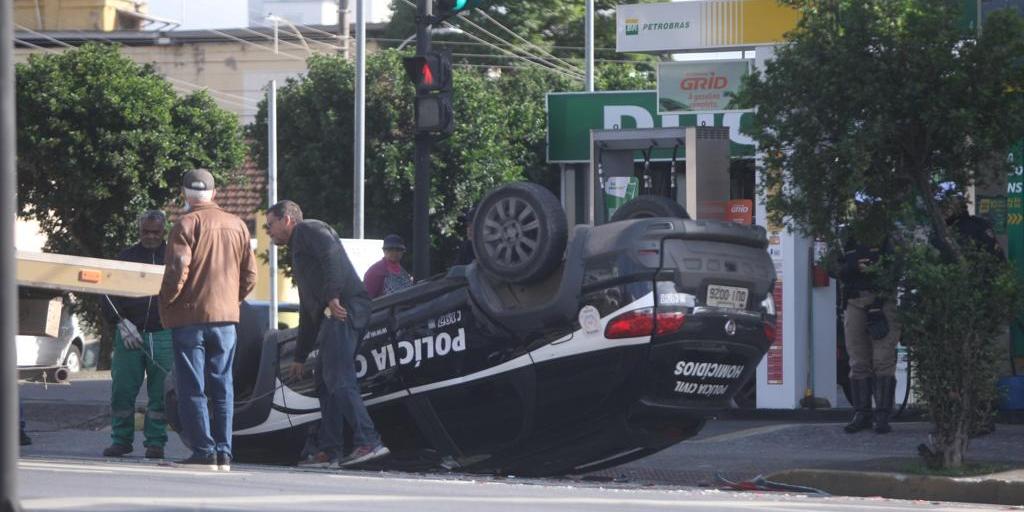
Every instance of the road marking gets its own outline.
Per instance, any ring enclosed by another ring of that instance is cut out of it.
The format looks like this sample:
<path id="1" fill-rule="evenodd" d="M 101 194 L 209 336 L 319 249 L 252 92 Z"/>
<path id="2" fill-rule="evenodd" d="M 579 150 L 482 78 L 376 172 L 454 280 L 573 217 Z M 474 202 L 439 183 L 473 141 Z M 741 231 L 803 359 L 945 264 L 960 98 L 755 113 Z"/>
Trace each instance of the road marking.
<path id="1" fill-rule="evenodd" d="M 219 474 L 224 475 L 248 475 L 248 473 L 235 471 L 223 472 L 209 469 L 205 470 L 190 469 L 178 466 L 129 463 L 95 462 L 89 461 L 81 464 L 19 460 L 19 469 L 31 471 L 38 471 L 88 473 L 129 473 L 152 474 L 165 474 L 170 473 L 184 475 L 198 475 L 207 476 Z"/>
<path id="2" fill-rule="evenodd" d="M 678 496 L 666 496 L 662 498 L 638 498 L 620 497 L 610 498 L 588 497 L 487 497 L 419 495 L 402 496 L 369 494 L 269 495 L 198 498 L 192 497 L 115 497 L 35 498 L 23 499 L 21 503 L 27 509 L 70 509 L 79 510 L 86 507 L 136 507 L 140 509 L 156 507 L 183 507 L 194 508 L 217 507 L 253 507 L 257 509 L 286 505 L 295 510 L 302 510 L 304 505 L 371 503 L 413 503 L 420 509 L 422 505 L 431 503 L 446 504 L 467 503 L 486 505 L 546 506 L 554 509 L 572 506 L 581 507 L 607 507 L 611 510 L 620 510 L 624 507 L 639 507 L 700 510 L 735 510 L 739 504 L 745 509 L 779 510 L 847 510 L 864 511 L 869 510 L 892 511 L 894 503 L 832 503 L 819 500 L 808 502 L 781 501 L 773 499 L 758 503 L 750 499 L 729 499 L 730 493 L 722 493 L 722 500 L 699 499 L 695 500 L 682 499 Z"/>

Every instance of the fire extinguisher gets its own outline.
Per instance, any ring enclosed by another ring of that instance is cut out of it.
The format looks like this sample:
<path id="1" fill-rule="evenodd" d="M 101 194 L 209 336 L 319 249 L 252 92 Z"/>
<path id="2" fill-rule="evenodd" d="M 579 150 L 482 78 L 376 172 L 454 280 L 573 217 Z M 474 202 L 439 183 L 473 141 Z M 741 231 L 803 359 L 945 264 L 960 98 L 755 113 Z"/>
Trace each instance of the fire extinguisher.
<path id="1" fill-rule="evenodd" d="M 820 263 L 824 260 L 827 247 L 825 242 L 820 240 L 815 240 L 813 246 L 813 251 L 811 255 L 812 283 L 812 287 L 828 287 L 830 284 L 830 279 L 826 267 Z"/>

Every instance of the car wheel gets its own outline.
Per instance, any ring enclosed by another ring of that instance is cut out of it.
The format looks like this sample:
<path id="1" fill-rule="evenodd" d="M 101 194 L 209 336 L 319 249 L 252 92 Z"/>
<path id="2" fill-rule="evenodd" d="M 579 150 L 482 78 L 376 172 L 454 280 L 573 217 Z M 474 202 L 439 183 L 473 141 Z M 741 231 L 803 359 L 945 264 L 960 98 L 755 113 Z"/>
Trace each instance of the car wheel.
<path id="1" fill-rule="evenodd" d="M 72 373 L 76 373 L 82 370 L 82 350 L 76 345 L 72 344 L 64 361 L 64 366 Z"/>
<path id="2" fill-rule="evenodd" d="M 667 197 L 650 195 L 640 195 L 625 204 L 614 212 L 611 219 L 612 222 L 624 220 L 657 217 L 674 217 L 686 219 L 690 218 L 685 208 L 675 201 Z"/>
<path id="3" fill-rule="evenodd" d="M 505 185 L 489 193 L 481 202 L 476 212 L 473 225 L 473 246 L 479 263 L 485 271 L 500 279 L 515 283 L 526 283 L 543 279 L 560 264 L 569 234 L 565 213 L 556 197 L 544 187 L 533 183 L 519 182 Z"/>

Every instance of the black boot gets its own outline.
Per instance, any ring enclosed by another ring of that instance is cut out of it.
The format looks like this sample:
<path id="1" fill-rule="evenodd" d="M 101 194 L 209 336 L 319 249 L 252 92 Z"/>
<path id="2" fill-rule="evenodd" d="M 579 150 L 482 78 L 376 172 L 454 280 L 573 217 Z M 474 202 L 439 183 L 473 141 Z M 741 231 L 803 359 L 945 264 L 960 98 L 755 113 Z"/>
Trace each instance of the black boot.
<path id="1" fill-rule="evenodd" d="M 855 412 L 853 419 L 843 429 L 848 433 L 855 433 L 870 428 L 872 424 L 872 379 L 851 379 L 850 383 L 851 387 L 852 402 Z"/>
<path id="2" fill-rule="evenodd" d="M 895 397 L 895 377 L 890 376 L 888 377 L 876 377 L 874 394 L 876 403 L 874 418 L 874 429 L 876 433 L 883 434 L 891 432 L 892 428 L 889 424 L 889 418 L 893 408 Z"/>

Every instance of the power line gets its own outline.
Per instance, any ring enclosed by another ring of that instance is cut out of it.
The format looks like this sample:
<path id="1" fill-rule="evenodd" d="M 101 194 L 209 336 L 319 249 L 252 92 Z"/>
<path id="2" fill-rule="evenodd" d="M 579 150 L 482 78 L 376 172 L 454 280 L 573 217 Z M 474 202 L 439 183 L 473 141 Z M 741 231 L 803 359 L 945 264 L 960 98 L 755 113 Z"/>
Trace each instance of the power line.
<path id="1" fill-rule="evenodd" d="M 57 43 L 68 48 L 74 48 L 73 46 L 65 42 L 61 41 L 46 34 L 34 31 L 18 24 L 15 24 L 15 26 L 23 30 L 42 37 Z"/>
<path id="2" fill-rule="evenodd" d="M 333 39 L 338 39 L 339 43 L 344 37 L 343 35 L 331 33 L 312 26 L 294 22 L 286 17 L 279 15 L 275 15 L 282 19 L 287 21 L 295 26 L 302 27 L 312 32 L 314 32 L 329 36 Z M 315 39 L 312 41 L 327 45 L 340 49 L 344 49 L 344 47 L 337 45 L 330 45 Z M 249 9 L 249 13 L 251 14 L 255 13 L 262 16 L 263 13 L 254 9 Z M 264 18 L 261 22 L 264 26 L 270 26 Z M 348 39 L 354 39 L 351 35 Z"/>
<path id="3" fill-rule="evenodd" d="M 460 21 L 467 23 L 473 27 L 483 32 L 489 36 L 509 46 L 509 47 L 522 53 L 529 57 L 532 57 L 553 68 L 559 68 L 571 73 L 580 73 L 580 70 L 571 65 L 568 67 L 564 67 L 549 61 L 543 57 L 531 53 L 503 39 L 463 16 L 460 16 Z"/>
<path id="4" fill-rule="evenodd" d="M 223 98 L 214 98 L 218 103 L 229 104 L 246 111 L 252 108 L 259 108 L 254 106 Z M 203 88 L 192 88 L 176 83 L 169 84 L 180 92 L 185 92 L 192 93 Z"/>
<path id="5" fill-rule="evenodd" d="M 576 66 L 565 61 L 557 57 L 524 38 L 496 20 L 485 12 L 483 9 L 476 9 L 475 11 L 510 34 L 528 45 L 549 56 L 578 71 L 580 70 Z"/>
<path id="6" fill-rule="evenodd" d="M 554 69 L 561 69 L 566 72 L 580 74 L 579 70 L 571 66 L 567 68 L 563 68 L 558 65 L 548 61 L 542 57 L 531 53 L 511 43 L 496 35 L 460 14 L 457 18 L 482 32 L 512 49 L 521 52 L 527 56 L 538 60 L 548 66 Z M 446 21 L 444 25 L 451 26 L 456 26 Z M 462 30 L 466 34 L 472 36 L 468 31 Z M 407 4 L 412 4 L 407 0 L 405 0 Z"/>
<path id="7" fill-rule="evenodd" d="M 169 81 L 178 83 L 189 86 L 196 90 L 200 89 L 205 90 L 213 95 L 215 100 L 226 103 L 249 108 L 248 106 L 239 103 L 227 98 L 233 98 L 258 104 L 259 100 L 255 100 L 250 98 L 229 93 L 177 78 L 166 75 L 161 75 L 161 77 Z M 57 39 L 42 33 L 37 33 L 39 35 L 55 42 L 69 49 L 76 49 L 77 47 L 66 42 Z M 38 49 L 54 53 L 60 53 L 59 51 L 39 46 L 16 38 L 19 43 Z M 105 42 L 114 43 L 110 39 L 100 36 Z M 36 33 L 36 32 L 27 29 L 28 32 Z M 224 96 L 224 98 L 218 98 L 217 95 Z"/>
<path id="8" fill-rule="evenodd" d="M 463 30 L 463 34 L 469 37 L 495 49 L 501 52 L 519 59 L 536 66 L 563 74 L 576 80 L 582 80 L 583 76 L 556 66 L 553 66 L 549 64 L 545 65 L 512 52 L 485 40 L 467 31 Z M 409 0 L 401 0 L 406 4 L 412 7 L 416 6 Z M 444 22 L 444 25 L 453 28 L 460 28 L 448 22 Z M 502 40 L 506 45 L 510 44 Z"/>
<path id="9" fill-rule="evenodd" d="M 192 87 L 198 89 L 206 90 L 209 92 L 221 95 L 227 98 L 231 98 L 247 102 L 259 103 L 259 100 L 254 100 L 254 99 L 229 93 L 214 89 L 209 88 L 208 86 L 197 84 L 173 77 L 169 76 L 163 76 L 165 79 Z"/>
<path id="10" fill-rule="evenodd" d="M 485 54 L 477 53 L 467 53 L 453 52 L 451 56 L 462 57 L 490 58 L 503 59 L 511 58 L 505 55 Z M 624 60 L 602 59 L 595 59 L 595 62 L 610 63 L 631 63 L 636 61 Z"/>
<path id="11" fill-rule="evenodd" d="M 309 45 L 305 46 L 294 43 L 284 38 L 278 37 L 276 39 L 278 42 L 301 48 L 309 53 L 313 53 L 308 46 Z M 240 29 L 257 35 L 264 38 L 274 41 L 275 39 L 274 37 L 264 33 L 257 31 L 251 29 L 246 27 L 243 27 Z"/>
<path id="12" fill-rule="evenodd" d="M 223 37 L 240 42 L 244 44 L 250 45 L 265 51 L 267 51 L 276 55 L 282 55 L 286 57 L 302 61 L 305 62 L 304 58 L 284 52 L 279 52 L 275 53 L 272 49 L 267 48 L 263 46 L 237 37 L 215 29 L 207 29 L 212 32 L 220 35 Z"/>
<path id="13" fill-rule="evenodd" d="M 44 51 L 58 54 L 61 53 L 59 50 L 55 50 L 51 48 L 48 48 L 37 45 L 15 37 L 14 41 L 25 46 Z"/>

